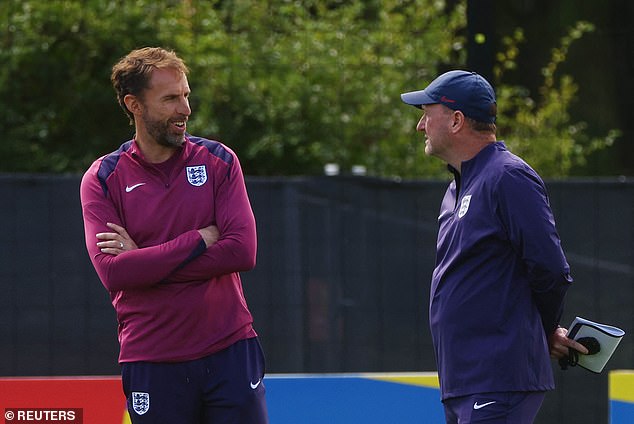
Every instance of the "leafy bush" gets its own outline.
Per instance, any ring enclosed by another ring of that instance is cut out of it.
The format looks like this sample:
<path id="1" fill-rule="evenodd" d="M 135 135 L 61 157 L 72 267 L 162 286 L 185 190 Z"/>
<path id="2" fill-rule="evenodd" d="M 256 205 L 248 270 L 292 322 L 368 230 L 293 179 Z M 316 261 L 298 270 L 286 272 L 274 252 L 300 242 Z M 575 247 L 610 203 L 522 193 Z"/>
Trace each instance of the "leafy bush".
<path id="1" fill-rule="evenodd" d="M 578 88 L 571 76 L 563 74 L 557 78 L 558 66 L 565 61 L 570 45 L 586 33 L 595 30 L 591 23 L 580 21 L 561 40 L 560 45 L 552 50 L 550 61 L 542 68 L 543 82 L 539 90 L 538 100 L 533 99 L 525 87 L 504 84 L 504 72 L 517 67 L 518 45 L 524 41 L 523 32 L 519 29 L 511 36 L 503 38 L 504 50 L 498 54 L 498 62 L 495 70 L 496 80 L 501 81 L 497 85 L 499 135 L 505 140 L 510 150 L 521 156 L 544 176 L 559 177 L 568 175 L 573 166 L 584 164 L 587 156 L 595 151 L 611 146 L 620 132 L 612 129 L 605 137 L 590 137 L 584 132 L 587 126 L 586 122 L 573 122 L 569 112 L 571 104 L 575 100 Z"/>
<path id="2" fill-rule="evenodd" d="M 371 176 L 432 177 L 447 175 L 441 160 L 424 158 L 423 136 L 414 130 L 420 114 L 400 101 L 401 92 L 422 88 L 447 67 L 462 68 L 467 56 L 462 35 L 466 26 L 466 1 L 418 0 L 271 0 L 264 2 L 257 0 L 134 0 L 7 0 L 0 2 L 0 134 L 0 172 L 82 172 L 94 158 L 111 151 L 134 134 L 117 103 L 109 79 L 111 65 L 133 48 L 156 45 L 174 49 L 189 64 L 193 114 L 188 127 L 192 134 L 220 139 L 238 152 L 248 175 L 321 174 L 326 163 L 338 163 L 344 172 L 362 164 Z M 585 123 L 572 123 L 568 111 L 577 89 L 571 77 L 554 78 L 557 65 L 565 58 L 568 45 L 592 28 L 582 23 L 566 36 L 545 69 L 545 83 L 536 102 L 524 88 L 504 84 L 503 70 L 514 66 L 522 32 L 508 39 L 506 51 L 500 57 L 497 86 L 500 115 L 500 133 L 512 148 L 546 175 L 565 175 L 592 150 L 609 145 L 616 133 L 594 140 L 584 135 Z"/>

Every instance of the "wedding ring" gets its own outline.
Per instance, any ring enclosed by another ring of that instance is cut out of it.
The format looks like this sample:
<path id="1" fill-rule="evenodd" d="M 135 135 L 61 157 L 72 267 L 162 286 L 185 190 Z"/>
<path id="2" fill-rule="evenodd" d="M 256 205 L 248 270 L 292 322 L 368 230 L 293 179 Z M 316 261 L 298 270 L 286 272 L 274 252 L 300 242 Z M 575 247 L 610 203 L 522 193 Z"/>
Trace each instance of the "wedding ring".
<path id="1" fill-rule="evenodd" d="M 120 246 L 120 249 L 123 249 L 124 245 L 123 242 L 119 242 Z"/>

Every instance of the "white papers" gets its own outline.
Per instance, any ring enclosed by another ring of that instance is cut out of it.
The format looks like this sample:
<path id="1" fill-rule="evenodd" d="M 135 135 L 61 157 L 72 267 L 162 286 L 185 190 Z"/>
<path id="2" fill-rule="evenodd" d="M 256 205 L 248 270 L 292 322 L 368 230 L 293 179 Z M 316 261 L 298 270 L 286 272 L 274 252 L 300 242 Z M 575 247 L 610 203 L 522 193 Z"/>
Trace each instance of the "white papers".
<path id="1" fill-rule="evenodd" d="M 598 353 L 585 355 L 580 353 L 578 356 L 578 365 L 591 371 L 596 373 L 600 373 L 616 349 L 625 333 L 622 329 L 616 327 L 595 322 L 580 317 L 576 317 L 571 324 L 569 328 L 567 337 L 579 341 L 584 338 L 593 338 L 599 341 L 600 349 Z"/>

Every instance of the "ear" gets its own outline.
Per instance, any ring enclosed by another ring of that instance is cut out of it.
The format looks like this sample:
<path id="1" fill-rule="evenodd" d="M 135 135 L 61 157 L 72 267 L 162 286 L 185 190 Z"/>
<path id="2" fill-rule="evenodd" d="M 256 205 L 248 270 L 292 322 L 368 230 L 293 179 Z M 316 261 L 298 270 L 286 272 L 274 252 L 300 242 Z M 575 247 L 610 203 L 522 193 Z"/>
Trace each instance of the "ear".
<path id="1" fill-rule="evenodd" d="M 453 111 L 452 118 L 451 129 L 453 132 L 457 132 L 461 130 L 465 124 L 466 123 L 464 114 L 461 111 L 457 110 L 458 111 Z"/>
<path id="2" fill-rule="evenodd" d="M 133 114 L 136 115 L 141 113 L 142 111 L 142 106 L 140 100 L 135 96 L 130 94 L 126 94 L 123 99 L 127 109 Z"/>

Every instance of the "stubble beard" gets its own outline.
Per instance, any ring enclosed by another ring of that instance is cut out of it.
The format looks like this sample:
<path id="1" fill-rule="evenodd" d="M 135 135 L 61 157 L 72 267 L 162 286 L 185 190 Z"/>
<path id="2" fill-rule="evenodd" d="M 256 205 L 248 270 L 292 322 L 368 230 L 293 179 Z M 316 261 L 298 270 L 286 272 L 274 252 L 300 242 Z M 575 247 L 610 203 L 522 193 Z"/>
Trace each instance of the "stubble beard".
<path id="1" fill-rule="evenodd" d="M 146 130 L 148 133 L 159 145 L 167 147 L 180 147 L 185 143 L 185 138 L 183 134 L 176 134 L 170 133 L 169 129 L 170 123 L 167 121 L 156 121 L 146 117 L 143 118 L 143 119 Z"/>
<path id="2" fill-rule="evenodd" d="M 433 156 L 433 149 L 431 144 L 429 140 L 429 138 L 428 137 L 425 141 L 424 152 L 427 156 Z"/>

